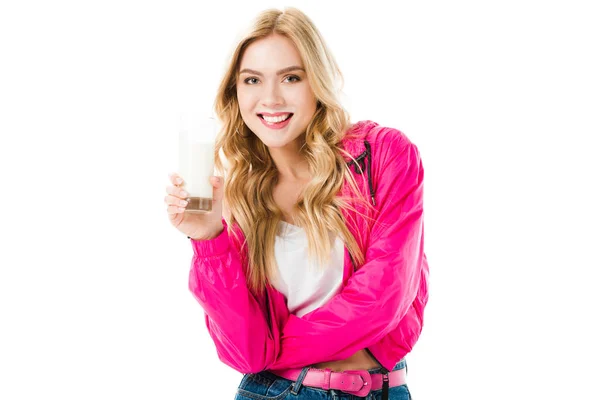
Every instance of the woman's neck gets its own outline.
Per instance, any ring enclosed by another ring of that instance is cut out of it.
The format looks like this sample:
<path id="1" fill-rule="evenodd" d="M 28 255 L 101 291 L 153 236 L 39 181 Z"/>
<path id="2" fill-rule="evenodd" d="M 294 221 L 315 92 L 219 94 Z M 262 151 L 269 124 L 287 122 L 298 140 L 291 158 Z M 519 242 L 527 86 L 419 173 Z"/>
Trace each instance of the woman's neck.
<path id="1" fill-rule="evenodd" d="M 269 149 L 272 158 L 279 173 L 279 179 L 286 181 L 305 181 L 310 180 L 311 176 L 309 165 L 307 159 L 301 152 L 299 147 L 290 148 L 291 146 L 281 148 Z"/>

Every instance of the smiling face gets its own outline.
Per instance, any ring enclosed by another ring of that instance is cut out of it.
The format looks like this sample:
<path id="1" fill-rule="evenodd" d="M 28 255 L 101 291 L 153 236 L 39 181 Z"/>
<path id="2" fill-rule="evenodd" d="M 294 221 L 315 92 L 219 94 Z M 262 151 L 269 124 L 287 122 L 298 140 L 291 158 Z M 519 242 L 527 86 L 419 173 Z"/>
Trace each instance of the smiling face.
<path id="1" fill-rule="evenodd" d="M 275 34 L 254 42 L 247 47 L 241 59 L 239 75 L 237 82 L 237 96 L 242 117 L 245 123 L 250 129 L 269 149 L 280 148 L 298 149 L 301 145 L 305 131 L 316 110 L 317 101 L 309 84 L 299 52 L 291 40 L 281 35 Z"/>

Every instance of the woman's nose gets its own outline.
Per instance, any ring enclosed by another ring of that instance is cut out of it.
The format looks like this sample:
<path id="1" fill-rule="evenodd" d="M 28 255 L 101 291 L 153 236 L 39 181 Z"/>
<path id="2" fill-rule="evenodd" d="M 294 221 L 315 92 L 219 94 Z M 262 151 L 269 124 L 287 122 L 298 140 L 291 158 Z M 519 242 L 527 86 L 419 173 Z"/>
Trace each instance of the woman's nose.
<path id="1" fill-rule="evenodd" d="M 264 85 L 265 89 L 262 96 L 262 105 L 265 107 L 272 107 L 283 104 L 285 102 L 278 84 L 274 83 Z"/>

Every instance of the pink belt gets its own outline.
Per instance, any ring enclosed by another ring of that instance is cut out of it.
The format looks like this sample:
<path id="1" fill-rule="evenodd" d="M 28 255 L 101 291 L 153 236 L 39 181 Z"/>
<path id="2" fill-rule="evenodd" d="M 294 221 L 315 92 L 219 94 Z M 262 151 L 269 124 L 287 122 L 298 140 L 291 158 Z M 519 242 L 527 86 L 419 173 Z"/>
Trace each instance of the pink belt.
<path id="1" fill-rule="evenodd" d="M 371 374 L 366 370 L 349 370 L 342 372 L 334 372 L 330 369 L 321 370 L 310 368 L 302 382 L 303 385 L 322 389 L 326 390 L 333 389 L 341 390 L 343 392 L 361 397 L 367 396 L 371 390 L 379 390 L 383 387 L 384 374 L 377 373 Z M 389 387 L 393 387 L 402 385 L 406 383 L 406 368 L 388 372 Z M 297 369 L 275 370 L 269 370 L 269 372 L 289 380 L 296 381 L 303 369 L 299 368 Z"/>

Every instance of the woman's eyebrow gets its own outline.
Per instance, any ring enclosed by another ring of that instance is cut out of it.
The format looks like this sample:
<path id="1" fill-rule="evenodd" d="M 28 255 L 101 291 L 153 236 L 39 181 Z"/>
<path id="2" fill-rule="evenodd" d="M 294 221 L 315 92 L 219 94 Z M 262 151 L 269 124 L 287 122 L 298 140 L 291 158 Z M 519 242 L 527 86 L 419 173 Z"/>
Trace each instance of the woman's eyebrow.
<path id="1" fill-rule="evenodd" d="M 301 71 L 305 72 L 304 68 L 303 68 L 299 66 L 290 66 L 278 71 L 277 70 L 277 75 L 281 75 L 285 73 L 297 70 L 301 70 Z M 244 68 L 239 72 L 240 74 L 244 73 L 248 73 L 253 74 L 260 76 L 264 76 L 261 72 L 254 70 L 246 68 Z"/>

